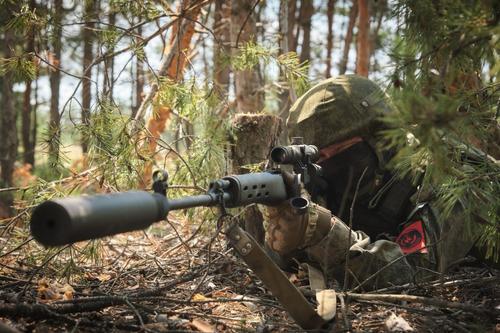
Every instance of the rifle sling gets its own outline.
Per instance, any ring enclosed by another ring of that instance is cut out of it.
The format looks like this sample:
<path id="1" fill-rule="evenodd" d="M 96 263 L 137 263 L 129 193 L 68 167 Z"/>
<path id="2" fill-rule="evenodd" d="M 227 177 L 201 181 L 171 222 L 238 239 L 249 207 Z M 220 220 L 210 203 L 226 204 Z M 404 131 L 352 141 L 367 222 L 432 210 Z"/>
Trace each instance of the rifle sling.
<path id="1" fill-rule="evenodd" d="M 296 322 L 304 329 L 316 329 L 322 327 L 326 322 L 315 310 L 296 286 L 292 284 L 286 276 L 271 258 L 267 254 L 261 246 L 246 232 L 235 223 L 233 223 L 226 232 L 231 245 L 235 248 L 245 262 L 261 280 L 264 284 L 278 300 Z"/>

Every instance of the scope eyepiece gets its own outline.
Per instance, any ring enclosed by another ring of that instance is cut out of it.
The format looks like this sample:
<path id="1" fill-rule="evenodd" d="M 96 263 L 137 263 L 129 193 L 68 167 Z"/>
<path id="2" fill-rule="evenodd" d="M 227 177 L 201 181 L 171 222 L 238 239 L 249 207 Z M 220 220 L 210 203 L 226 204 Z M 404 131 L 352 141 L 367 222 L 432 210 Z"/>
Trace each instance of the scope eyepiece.
<path id="1" fill-rule="evenodd" d="M 271 154 L 271 159 L 275 162 L 281 164 L 295 164 L 299 162 L 304 162 L 308 161 L 314 163 L 319 159 L 319 151 L 317 147 L 313 145 L 291 145 L 287 146 L 278 146 L 272 149 Z"/>

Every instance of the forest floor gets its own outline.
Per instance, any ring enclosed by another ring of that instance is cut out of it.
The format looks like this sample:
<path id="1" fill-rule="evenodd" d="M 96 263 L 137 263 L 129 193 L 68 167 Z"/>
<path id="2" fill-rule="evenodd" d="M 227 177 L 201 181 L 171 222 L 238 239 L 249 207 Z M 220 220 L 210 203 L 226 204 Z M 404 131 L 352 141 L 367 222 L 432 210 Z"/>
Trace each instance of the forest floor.
<path id="1" fill-rule="evenodd" d="M 255 276 L 227 245 L 223 234 L 213 238 L 213 229 L 206 225 L 196 226 L 188 223 L 185 215 L 176 215 L 167 222 L 153 226 L 147 233 L 138 232 L 115 236 L 102 241 L 78 244 L 68 248 L 44 251 L 28 237 L 25 241 L 10 241 L 5 235 L 15 233 L 14 225 L 2 224 L 0 240 L 3 247 L 0 253 L 0 325 L 0 332 L 192 332 L 303 332 Z M 358 296 L 340 293 L 346 302 L 338 302 L 336 318 L 326 332 L 378 332 L 382 331 L 447 332 L 500 332 L 500 272 L 483 265 L 457 268 L 452 275 L 443 276 L 437 281 L 383 289 Z M 300 274 L 287 274 L 294 283 L 304 283 Z"/>

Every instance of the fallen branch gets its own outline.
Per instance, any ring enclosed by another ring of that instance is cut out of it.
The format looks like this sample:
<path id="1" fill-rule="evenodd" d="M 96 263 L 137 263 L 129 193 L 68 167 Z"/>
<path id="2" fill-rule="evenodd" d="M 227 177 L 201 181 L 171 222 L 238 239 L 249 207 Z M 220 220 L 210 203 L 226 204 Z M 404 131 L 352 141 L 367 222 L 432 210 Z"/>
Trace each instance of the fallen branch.
<path id="1" fill-rule="evenodd" d="M 394 286 L 376 290 L 370 291 L 367 293 L 372 294 L 377 294 L 385 292 L 394 292 L 406 290 L 414 288 L 427 288 L 448 287 L 466 285 L 478 284 L 482 284 L 492 282 L 499 282 L 500 278 L 499 276 L 489 276 L 485 277 L 477 277 L 473 278 L 465 279 L 452 280 L 444 282 L 438 281 L 432 281 L 416 285 L 413 283 L 409 283 L 402 285 L 398 286 Z"/>
<path id="2" fill-rule="evenodd" d="M 496 316 L 500 314 L 500 311 L 487 309 L 486 308 L 455 302 L 451 302 L 433 298 L 419 296 L 391 294 L 366 294 L 350 293 L 348 292 L 343 294 L 351 299 L 362 300 L 383 301 L 392 303 L 405 301 L 407 302 L 418 303 L 444 308 L 461 310 L 475 314 L 482 315 Z"/>
<path id="3" fill-rule="evenodd" d="M 99 168 L 97 167 L 93 167 L 89 169 L 88 169 L 77 174 L 74 174 L 71 176 L 56 180 L 43 184 L 45 188 L 51 185 L 55 185 L 79 178 L 84 177 L 96 170 Z M 1 188 L 0 190 L 0 194 L 1 192 L 18 191 L 24 191 L 33 188 L 38 185 L 33 185 L 21 187 L 17 187 Z"/>
<path id="4" fill-rule="evenodd" d="M 49 319 L 55 319 L 62 322 L 75 325 L 75 321 L 65 316 L 55 312 L 52 308 L 46 305 L 39 304 L 35 304 L 31 305 L 20 303 L 15 304 L 0 304 L 0 316 L 3 317 L 19 318 L 24 317 L 29 317 L 29 318 L 42 320 Z"/>

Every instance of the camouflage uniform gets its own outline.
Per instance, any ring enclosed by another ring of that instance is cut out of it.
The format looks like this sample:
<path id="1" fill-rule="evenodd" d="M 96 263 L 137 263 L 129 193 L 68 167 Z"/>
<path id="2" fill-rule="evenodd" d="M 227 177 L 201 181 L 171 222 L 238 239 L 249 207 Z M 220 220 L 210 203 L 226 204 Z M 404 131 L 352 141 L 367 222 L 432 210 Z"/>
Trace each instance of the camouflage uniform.
<path id="1" fill-rule="evenodd" d="M 327 208 L 335 215 L 330 219 L 321 218 L 320 206 L 312 205 L 306 215 L 295 215 L 286 205 L 264 208 L 266 240 L 269 247 L 283 257 L 300 255 L 319 265 L 327 276 L 341 282 L 344 278 L 347 259 L 349 283 L 352 287 L 361 285 L 365 290 L 409 282 L 435 271 L 444 272 L 450 264 L 466 255 L 474 242 L 470 239 L 460 239 L 465 235 L 463 211 L 457 206 L 453 220 L 437 225 L 438 218 L 432 207 L 432 197 L 423 194 L 423 190 L 406 179 L 398 179 L 386 166 L 387 162 L 395 153 L 379 146 L 382 141 L 377 139 L 377 132 L 383 127 L 378 118 L 394 110 L 386 95 L 378 86 L 368 79 L 353 75 L 346 75 L 326 80 L 313 87 L 296 101 L 291 109 L 287 124 L 291 136 L 302 136 L 306 144 L 314 144 L 321 150 L 322 158 L 319 163 L 323 168 L 329 187 L 314 194 L 312 200 Z M 342 220 L 352 222 L 353 232 Z"/>

